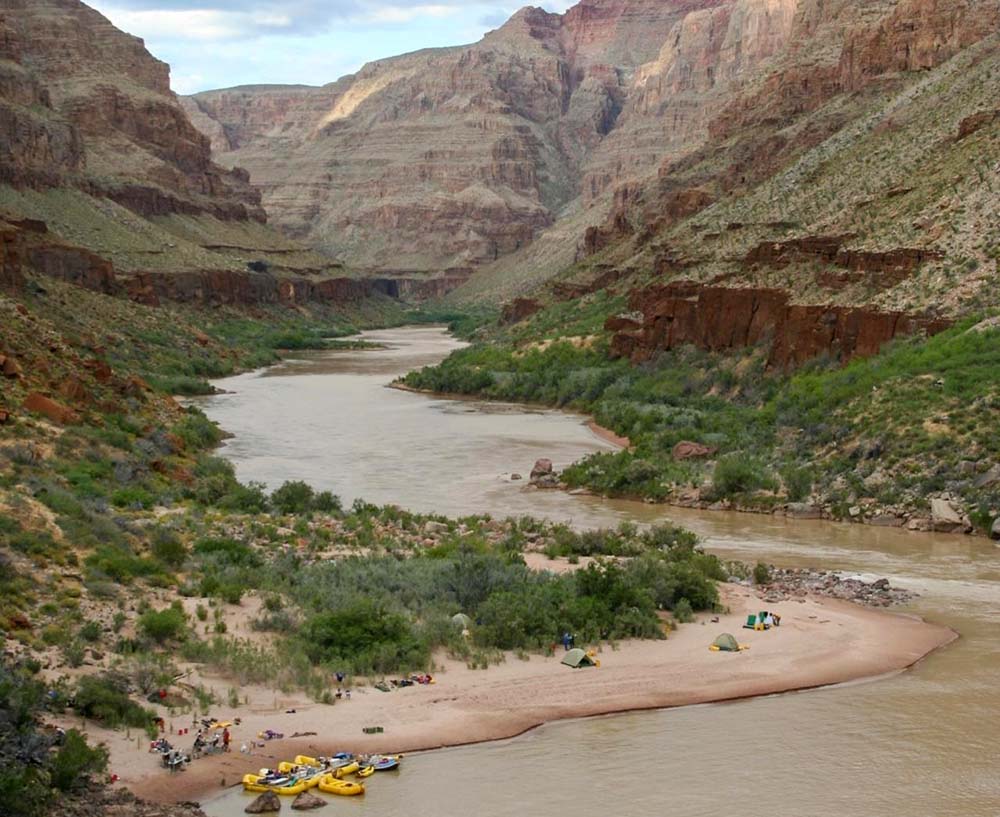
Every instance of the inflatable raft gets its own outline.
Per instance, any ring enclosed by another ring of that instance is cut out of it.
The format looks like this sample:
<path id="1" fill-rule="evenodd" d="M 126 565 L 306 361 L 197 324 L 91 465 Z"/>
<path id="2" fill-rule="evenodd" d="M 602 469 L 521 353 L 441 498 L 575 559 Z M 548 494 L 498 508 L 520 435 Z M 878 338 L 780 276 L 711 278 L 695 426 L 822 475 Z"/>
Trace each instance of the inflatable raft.
<path id="1" fill-rule="evenodd" d="M 342 796 L 354 796 L 364 794 L 365 790 L 364 784 L 356 782 L 341 780 L 335 777 L 331 772 L 322 776 L 317 784 L 320 791 L 330 794 Z"/>

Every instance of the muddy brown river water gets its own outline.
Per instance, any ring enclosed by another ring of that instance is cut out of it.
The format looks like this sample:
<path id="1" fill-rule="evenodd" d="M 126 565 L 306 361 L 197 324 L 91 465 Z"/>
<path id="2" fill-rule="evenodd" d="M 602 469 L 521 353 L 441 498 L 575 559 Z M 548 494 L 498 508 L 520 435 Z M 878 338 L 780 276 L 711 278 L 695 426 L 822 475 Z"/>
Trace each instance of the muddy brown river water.
<path id="1" fill-rule="evenodd" d="M 560 467 L 593 451 L 610 448 L 588 430 L 581 416 L 518 406 L 438 399 L 385 388 L 397 374 L 440 360 L 459 345 L 438 328 L 407 328 L 366 333 L 366 338 L 386 344 L 383 350 L 315 354 L 219 383 L 228 393 L 197 401 L 208 415 L 234 435 L 220 452 L 235 464 L 239 478 L 277 486 L 287 479 L 302 479 L 352 502 L 355 498 L 454 515 L 488 512 L 498 516 L 532 514 L 584 527 L 672 520 L 698 531 L 709 549 L 726 557 L 839 570 L 868 577 L 884 577 L 921 595 L 907 610 L 958 630 L 962 639 L 903 674 L 851 685 L 735 703 L 549 724 L 515 740 L 408 756 L 401 772 L 371 778 L 364 798 L 337 798 L 321 813 L 396 816 L 495 817 L 573 813 L 579 817 L 695 815 L 718 817 L 998 817 L 1000 813 L 1000 549 L 986 540 L 762 516 L 691 511 L 550 492 L 525 491 L 507 477 L 512 472 L 527 474 L 536 458 L 548 456 Z M 250 800 L 239 791 L 205 804 L 210 817 L 237 817 Z"/>

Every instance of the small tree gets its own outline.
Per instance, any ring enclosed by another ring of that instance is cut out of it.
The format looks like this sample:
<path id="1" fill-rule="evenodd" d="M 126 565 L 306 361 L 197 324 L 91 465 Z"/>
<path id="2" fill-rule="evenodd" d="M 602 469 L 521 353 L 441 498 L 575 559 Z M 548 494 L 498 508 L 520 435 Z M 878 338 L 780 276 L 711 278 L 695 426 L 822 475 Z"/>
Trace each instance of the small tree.
<path id="1" fill-rule="evenodd" d="M 314 491 L 309 485 L 301 481 L 287 481 L 272 494 L 271 500 L 274 507 L 282 513 L 289 514 L 302 513 L 310 510 L 314 497 Z"/>

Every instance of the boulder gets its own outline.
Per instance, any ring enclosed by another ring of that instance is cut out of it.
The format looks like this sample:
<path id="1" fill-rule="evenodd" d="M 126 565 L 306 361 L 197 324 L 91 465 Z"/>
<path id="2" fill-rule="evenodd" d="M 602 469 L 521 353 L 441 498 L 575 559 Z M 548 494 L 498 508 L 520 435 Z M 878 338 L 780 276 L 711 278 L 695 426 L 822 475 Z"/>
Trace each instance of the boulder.
<path id="1" fill-rule="evenodd" d="M 969 521 L 947 500 L 939 498 L 930 500 L 933 531 L 939 532 L 967 532 L 970 527 Z"/>
<path id="2" fill-rule="evenodd" d="M 10 413 L 4 409 L 0 409 L 0 425 L 6 424 L 10 419 Z"/>
<path id="3" fill-rule="evenodd" d="M 975 488 L 979 489 L 993 486 L 1000 483 L 1000 464 L 994 466 L 976 479 L 974 483 Z"/>
<path id="4" fill-rule="evenodd" d="M 808 503 L 790 503 L 787 507 L 787 515 L 792 518 L 797 519 L 821 519 L 823 515 L 821 508 Z"/>
<path id="5" fill-rule="evenodd" d="M 65 379 L 60 385 L 58 390 L 60 394 L 68 400 L 75 403 L 86 403 L 90 398 L 89 394 L 81 381 L 76 377 L 71 376 Z"/>
<path id="6" fill-rule="evenodd" d="M 318 797 L 307 791 L 299 794 L 291 804 L 292 810 L 313 810 L 325 807 L 327 805 L 326 801 Z"/>
<path id="7" fill-rule="evenodd" d="M 672 456 L 674 460 L 685 460 L 711 457 L 717 452 L 717 448 L 706 446 L 699 443 L 687 441 L 681 441 L 676 444 L 672 451 Z"/>
<path id="8" fill-rule="evenodd" d="M 530 474 L 531 481 L 534 481 L 542 477 L 553 474 L 554 470 L 553 462 L 550 459 L 544 458 L 536 461 L 536 462 Z"/>
<path id="9" fill-rule="evenodd" d="M 22 376 L 22 370 L 16 359 L 9 357 L 4 357 L 2 364 L 2 372 L 4 376 L 10 379 L 15 379 Z"/>
<path id="10" fill-rule="evenodd" d="M 70 409 L 37 392 L 32 392 L 26 399 L 23 405 L 25 410 L 40 414 L 57 423 L 65 425 L 77 422 L 79 418 L 77 414 Z"/>
<path id="11" fill-rule="evenodd" d="M 994 540 L 1000 540 L 1000 516 L 993 520 L 993 521 L 990 533 L 990 538 Z"/>
<path id="12" fill-rule="evenodd" d="M 280 799 L 276 793 L 272 792 L 265 792 L 260 795 L 249 805 L 244 809 L 245 813 L 252 814 L 260 814 L 281 812 L 281 804 Z"/>

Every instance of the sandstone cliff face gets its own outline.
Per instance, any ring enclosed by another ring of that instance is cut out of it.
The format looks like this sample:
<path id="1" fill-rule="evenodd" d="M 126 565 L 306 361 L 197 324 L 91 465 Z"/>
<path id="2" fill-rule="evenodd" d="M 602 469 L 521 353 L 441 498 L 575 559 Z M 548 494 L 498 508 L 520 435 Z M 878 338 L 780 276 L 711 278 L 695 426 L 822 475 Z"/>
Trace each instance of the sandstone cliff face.
<path id="1" fill-rule="evenodd" d="M 8 0 L 0 11 L 0 129 L 11 149 L 0 156 L 0 182 L 43 189 L 67 185 L 117 201 L 141 215 L 208 213 L 222 219 L 264 221 L 258 194 L 242 172 L 225 171 L 211 162 L 210 141 L 191 124 L 169 88 L 169 68 L 147 52 L 141 40 L 117 30 L 104 17 L 77 0 Z"/>
<path id="2" fill-rule="evenodd" d="M 688 51 L 698 51 L 703 29 L 683 21 L 732 4 L 732 0 L 586 0 L 562 16 L 528 7 L 474 46 L 421 52 L 367 65 L 359 73 L 322 88 L 241 88 L 200 94 L 185 102 L 199 127 L 211 137 L 217 160 L 247 167 L 273 219 L 294 236 L 304 237 L 355 266 L 436 270 L 480 265 L 522 248 L 554 222 L 561 209 L 585 192 L 592 199 L 637 166 L 650 169 L 663 154 L 662 134 L 675 124 L 650 130 L 639 162 L 620 158 L 638 156 L 636 139 L 627 138 L 592 170 L 584 170 L 598 146 L 613 138 L 646 63 L 663 60 L 663 93 L 679 83 L 697 93 L 697 83 L 686 79 Z M 650 89 L 632 117 L 636 121 L 648 114 L 673 122 L 676 113 L 660 111 Z M 683 60 L 666 47 L 681 32 Z M 694 113 L 681 123 L 689 135 L 701 119 Z M 750 47 L 740 66 L 759 59 Z M 641 76 L 643 87 L 650 84 L 652 69 Z M 722 51 L 725 37 L 709 38 Z"/>
<path id="3" fill-rule="evenodd" d="M 628 307 L 644 316 L 641 323 L 612 318 L 605 327 L 614 332 L 611 354 L 638 362 L 653 358 L 660 352 L 688 344 L 710 351 L 722 352 L 765 343 L 770 344 L 769 365 L 785 368 L 796 366 L 825 354 L 844 363 L 857 356 L 866 357 L 876 354 L 884 344 L 895 338 L 919 333 L 934 334 L 950 327 L 951 321 L 869 309 L 822 305 L 792 305 L 789 293 L 775 289 L 730 288 L 680 281 L 667 285 L 638 290 L 631 295 Z"/>
<path id="4" fill-rule="evenodd" d="M 997 4 L 984 0 L 585 0 L 561 15 L 527 7 L 473 46 L 422 52 L 368 64 L 359 73 L 323 87 L 251 87 L 201 94 L 184 102 L 222 163 L 247 166 L 277 224 L 355 265 L 379 269 L 388 265 L 422 270 L 485 267 L 511 252 L 535 263 L 530 244 L 568 213 L 592 207 L 608 217 L 605 228 L 583 235 L 594 219 L 578 217 L 574 243 L 586 255 L 625 237 L 651 235 L 732 193 L 752 187 L 842 128 L 854 113 L 836 101 L 907 81 L 908 75 L 935 67 L 997 30 Z M 575 247 L 552 257 L 552 264 L 572 262 Z"/>

